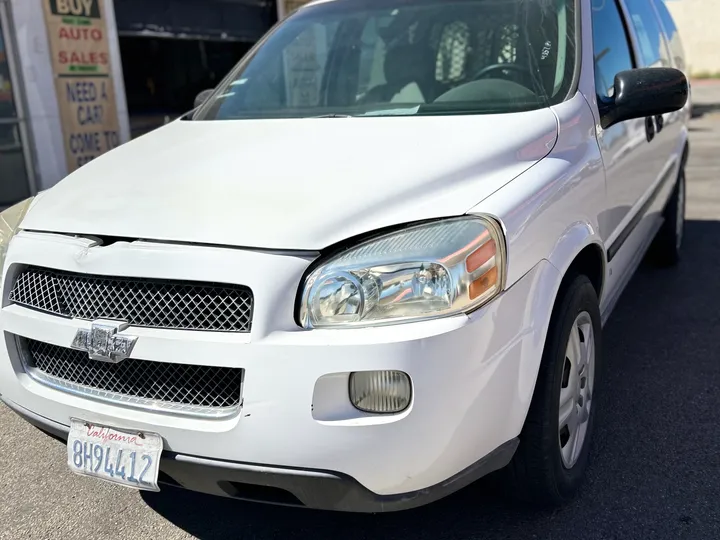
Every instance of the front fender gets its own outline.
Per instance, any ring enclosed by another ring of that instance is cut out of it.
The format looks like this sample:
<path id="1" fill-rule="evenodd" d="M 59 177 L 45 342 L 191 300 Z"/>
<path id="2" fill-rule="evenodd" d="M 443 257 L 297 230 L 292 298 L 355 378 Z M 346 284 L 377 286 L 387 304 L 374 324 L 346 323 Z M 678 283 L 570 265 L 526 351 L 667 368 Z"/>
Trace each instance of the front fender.
<path id="1" fill-rule="evenodd" d="M 471 209 L 468 213 L 489 215 L 501 223 L 506 236 L 507 254 L 506 286 L 510 287 L 544 259 L 548 261 L 564 275 L 576 256 L 589 244 L 597 244 L 604 253 L 604 233 L 599 226 L 599 217 L 607 207 L 605 175 L 599 148 L 594 135 L 594 122 L 589 105 L 579 93 L 572 99 L 554 108 L 560 124 L 560 137 L 549 155 L 505 187 Z"/>
<path id="2" fill-rule="evenodd" d="M 502 393 L 507 400 L 503 405 L 502 429 L 504 435 L 501 439 L 506 440 L 520 435 L 532 401 L 548 332 L 556 299 L 563 277 L 554 265 L 546 260 L 542 260 L 514 284 L 486 309 L 470 315 L 471 320 L 490 314 L 496 326 L 491 339 L 496 341 L 496 346 L 489 349 L 509 351 L 502 362 L 508 362 L 515 365 L 510 369 L 514 376 L 507 380 L 507 386 L 503 388 Z"/>
<path id="3" fill-rule="evenodd" d="M 564 233 L 559 237 L 547 260 L 564 276 L 578 255 L 586 248 L 590 246 L 596 246 L 602 254 L 602 266 L 603 283 L 607 266 L 607 261 L 606 252 L 603 246 L 602 239 L 593 225 L 588 222 L 577 222 L 570 225 Z"/>

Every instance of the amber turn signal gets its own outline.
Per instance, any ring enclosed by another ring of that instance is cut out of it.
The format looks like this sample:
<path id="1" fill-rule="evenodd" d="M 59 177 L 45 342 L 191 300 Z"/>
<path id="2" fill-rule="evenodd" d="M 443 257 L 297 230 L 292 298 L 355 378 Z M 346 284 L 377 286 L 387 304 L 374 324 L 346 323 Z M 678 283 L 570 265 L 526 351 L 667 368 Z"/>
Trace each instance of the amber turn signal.
<path id="1" fill-rule="evenodd" d="M 469 289 L 469 296 L 471 300 L 474 300 L 487 292 L 497 285 L 498 279 L 498 271 L 497 267 L 494 267 L 479 278 L 471 283 Z"/>

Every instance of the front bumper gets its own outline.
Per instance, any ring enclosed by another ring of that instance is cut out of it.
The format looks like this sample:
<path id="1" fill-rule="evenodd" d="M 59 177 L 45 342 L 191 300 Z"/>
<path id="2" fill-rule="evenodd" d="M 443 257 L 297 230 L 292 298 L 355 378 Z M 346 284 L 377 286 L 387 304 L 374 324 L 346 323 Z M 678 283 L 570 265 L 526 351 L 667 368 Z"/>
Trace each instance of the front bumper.
<path id="1" fill-rule="evenodd" d="M 0 395 L 12 407 L 56 426 L 67 429 L 71 416 L 102 425 L 158 432 L 163 438 L 167 458 L 162 468 L 175 483 L 200 491 L 239 497 L 231 482 L 273 486 L 289 492 L 304 505 L 323 508 L 382 510 L 433 501 L 428 492 L 444 494 L 507 462 L 529 408 L 554 297 L 560 278 L 556 269 L 544 261 L 489 305 L 471 315 L 382 328 L 306 332 L 298 329 L 292 318 L 296 287 L 310 260 L 299 256 L 207 247 L 121 242 L 108 247 L 88 249 L 86 240 L 61 236 L 21 233 L 11 244 L 6 266 L 29 264 L 77 272 L 237 283 L 252 287 L 256 301 L 252 333 L 235 335 L 131 328 L 127 331 L 139 337 L 132 356 L 142 360 L 237 367 L 245 370 L 242 411 L 232 418 L 212 420 L 141 411 L 73 395 L 42 385 L 28 377 L 10 343 L 15 335 L 68 347 L 78 329 L 90 326 L 86 321 L 62 319 L 7 303 L 7 282 L 4 288 L 0 326 L 6 338 L 0 343 Z M 347 395 L 349 373 L 364 370 L 401 370 L 413 379 L 413 400 L 409 408 L 398 415 L 380 416 L 363 413 L 351 407 Z M 318 485 L 345 486 L 319 489 Z M 295 471 L 286 476 L 276 471 Z"/>
<path id="2" fill-rule="evenodd" d="M 439 484 L 413 492 L 391 495 L 380 495 L 373 493 L 351 477 L 336 472 L 295 469 L 215 460 L 165 452 L 161 461 L 159 483 L 208 494 L 249 501 L 333 511 L 379 513 L 407 510 L 431 503 L 453 493 L 480 478 L 507 465 L 510 461 L 519 443 L 518 438 L 509 441 L 466 469 Z M 63 442 L 67 440 L 68 428 L 34 414 L 11 402 L 4 403 L 20 416 L 46 433 Z"/>

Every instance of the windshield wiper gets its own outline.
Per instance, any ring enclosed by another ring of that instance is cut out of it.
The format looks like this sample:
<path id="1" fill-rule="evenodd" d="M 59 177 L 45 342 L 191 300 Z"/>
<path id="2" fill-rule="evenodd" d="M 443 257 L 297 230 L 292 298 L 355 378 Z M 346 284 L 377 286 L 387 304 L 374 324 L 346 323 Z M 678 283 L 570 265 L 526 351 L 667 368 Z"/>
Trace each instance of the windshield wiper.
<path id="1" fill-rule="evenodd" d="M 417 114 L 421 106 L 414 106 L 416 107 L 406 108 L 382 109 L 353 115 L 333 113 L 309 117 L 312 118 L 344 118 L 367 117 L 394 116 L 411 116 Z"/>
<path id="2" fill-rule="evenodd" d="M 395 116 L 412 116 L 417 114 L 421 107 L 420 105 L 416 105 L 418 106 L 385 109 L 381 109 L 374 111 L 369 111 L 361 115 L 367 117 Z"/>

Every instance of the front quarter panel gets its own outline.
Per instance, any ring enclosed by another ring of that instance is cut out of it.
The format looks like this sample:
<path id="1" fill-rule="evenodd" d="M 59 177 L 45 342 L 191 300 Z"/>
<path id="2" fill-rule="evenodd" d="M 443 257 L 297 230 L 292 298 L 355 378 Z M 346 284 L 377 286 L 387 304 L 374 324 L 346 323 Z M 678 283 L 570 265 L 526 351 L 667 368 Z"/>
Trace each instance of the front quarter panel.
<path id="1" fill-rule="evenodd" d="M 605 207 L 606 195 L 604 170 L 595 135 L 595 121 L 585 98 L 579 92 L 574 98 L 554 108 L 559 124 L 559 140 L 548 157 L 474 208 L 471 213 L 491 215 L 501 223 L 506 235 L 508 263 L 506 288 L 512 288 L 538 267 L 546 266 L 554 269 L 555 279 L 546 279 L 528 302 L 525 312 L 514 315 L 523 320 L 526 327 L 533 329 L 533 353 L 525 358 L 518 375 L 518 394 L 523 404 L 524 422 L 534 390 L 554 304 L 564 276 L 579 253 L 589 245 L 599 245 L 604 255 L 603 238 L 598 219 Z"/>
<path id="2" fill-rule="evenodd" d="M 564 275 L 580 251 L 590 244 L 603 245 L 603 233 L 599 226 L 599 218 L 606 204 L 606 192 L 604 171 L 595 134 L 595 121 L 589 106 L 581 94 L 577 93 L 573 98 L 553 108 L 558 118 L 560 135 L 557 143 L 549 155 L 535 166 L 471 210 L 471 213 L 491 215 L 497 218 L 505 230 L 508 256 L 507 287 L 511 286 L 542 260 L 548 260 Z"/>

